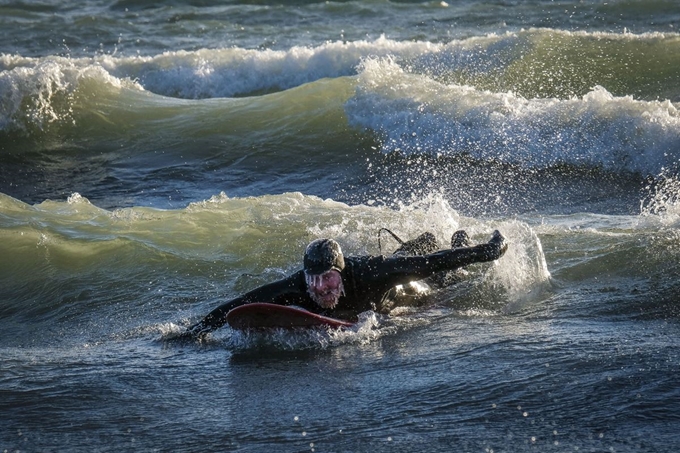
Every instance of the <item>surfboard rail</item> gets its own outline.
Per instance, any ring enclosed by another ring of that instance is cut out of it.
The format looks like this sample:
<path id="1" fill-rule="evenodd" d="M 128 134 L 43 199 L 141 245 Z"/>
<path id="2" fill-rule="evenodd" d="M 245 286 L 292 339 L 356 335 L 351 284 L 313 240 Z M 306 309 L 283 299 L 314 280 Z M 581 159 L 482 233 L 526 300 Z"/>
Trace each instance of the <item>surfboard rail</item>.
<path id="1" fill-rule="evenodd" d="M 285 329 L 308 328 L 320 327 L 343 328 L 352 327 L 354 323 L 313 313 L 299 307 L 278 305 L 269 303 L 250 303 L 232 309 L 227 315 L 227 322 L 231 328 L 238 330 L 281 328 Z"/>

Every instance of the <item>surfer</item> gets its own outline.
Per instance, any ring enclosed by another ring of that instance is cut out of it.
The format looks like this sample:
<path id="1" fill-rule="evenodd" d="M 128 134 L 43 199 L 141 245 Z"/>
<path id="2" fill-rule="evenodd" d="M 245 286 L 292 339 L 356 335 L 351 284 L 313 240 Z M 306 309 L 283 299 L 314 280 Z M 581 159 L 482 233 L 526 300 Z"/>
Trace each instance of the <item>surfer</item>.
<path id="1" fill-rule="evenodd" d="M 252 290 L 217 307 L 200 321 L 186 330 L 185 336 L 200 337 L 226 324 L 226 314 L 234 308 L 250 303 L 267 302 L 282 305 L 294 305 L 321 315 L 354 321 L 359 313 L 370 310 L 386 312 L 385 302 L 387 294 L 396 287 L 458 269 L 470 264 L 498 260 L 507 250 L 507 243 L 499 231 L 494 231 L 491 239 L 486 243 L 470 246 L 468 238 L 464 231 L 457 231 L 452 238 L 452 248 L 432 252 L 434 236 L 427 233 L 412 241 L 405 242 L 392 256 L 359 256 L 345 257 L 339 244 L 332 239 L 318 239 L 311 242 L 305 249 L 302 269 L 287 277 Z"/>

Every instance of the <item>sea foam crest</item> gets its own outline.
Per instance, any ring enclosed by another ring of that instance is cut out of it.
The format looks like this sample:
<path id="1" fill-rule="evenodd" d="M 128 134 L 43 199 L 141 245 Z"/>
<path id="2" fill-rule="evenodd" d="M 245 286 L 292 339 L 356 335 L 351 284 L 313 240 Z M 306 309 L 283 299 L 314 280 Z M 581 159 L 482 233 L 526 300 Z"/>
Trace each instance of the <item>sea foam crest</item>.
<path id="1" fill-rule="evenodd" d="M 493 160 L 533 167 L 545 167 L 558 164 L 582 165 L 649 174 L 658 174 L 662 168 L 673 165 L 680 157 L 680 113 L 671 101 L 638 101 L 629 96 L 616 97 L 600 86 L 581 97 L 563 100 L 554 98 L 527 99 L 512 93 L 495 93 L 461 85 L 446 85 L 421 74 L 413 74 L 406 71 L 393 58 L 370 58 L 362 61 L 355 96 L 346 103 L 345 110 L 351 125 L 373 131 L 381 139 L 383 152 L 460 154 L 465 153 L 481 160 Z"/>
<path id="2" fill-rule="evenodd" d="M 286 50 L 263 50 L 236 48 L 218 49 L 204 49 L 190 52 L 184 51 L 167 52 L 157 56 L 120 58 L 111 56 L 102 56 L 98 62 L 115 77 L 135 79 L 149 91 L 167 96 L 192 99 L 235 96 L 263 92 L 283 90 L 328 77 L 333 78 L 355 74 L 357 66 L 363 57 L 372 55 L 376 56 L 399 55 L 405 57 L 413 57 L 441 46 L 425 42 L 399 42 L 387 39 L 383 36 L 373 41 L 329 42 L 319 46 L 309 47 L 296 46 Z"/>
<path id="3" fill-rule="evenodd" d="M 75 59 L 64 57 L 29 58 L 4 55 L 0 62 L 0 100 L 0 130 L 23 129 L 29 126 L 37 127 L 42 130 L 54 123 L 73 122 L 73 108 L 78 89 L 87 81 L 94 81 L 95 87 L 109 87 L 118 88 L 125 86 L 140 88 L 130 81 L 125 81 L 112 76 L 92 59 Z"/>

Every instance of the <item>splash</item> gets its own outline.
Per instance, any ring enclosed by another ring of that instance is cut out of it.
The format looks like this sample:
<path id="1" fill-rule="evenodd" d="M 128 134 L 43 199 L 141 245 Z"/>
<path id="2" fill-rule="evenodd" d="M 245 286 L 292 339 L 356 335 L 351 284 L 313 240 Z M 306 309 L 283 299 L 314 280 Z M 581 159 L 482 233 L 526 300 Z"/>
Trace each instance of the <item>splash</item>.
<path id="1" fill-rule="evenodd" d="M 662 225 L 669 226 L 677 225 L 680 221 L 680 182 L 677 173 L 665 169 L 658 177 L 654 178 L 646 188 L 648 192 L 647 198 L 641 201 L 641 216 L 646 219 L 657 219 Z"/>
<path id="2" fill-rule="evenodd" d="M 367 344 L 374 341 L 383 336 L 394 332 L 393 327 L 386 325 L 373 311 L 360 314 L 358 322 L 352 328 L 333 329 L 329 328 L 309 329 L 270 329 L 263 331 L 238 331 L 226 328 L 221 332 L 214 334 L 214 340 L 231 350 L 237 351 L 265 349 L 284 350 L 304 350 L 317 349 L 322 350 L 337 347 L 348 344 Z"/>
<path id="3" fill-rule="evenodd" d="M 346 103 L 345 110 L 351 125 L 373 132 L 381 143 L 381 152 L 411 155 L 465 155 L 481 161 L 492 161 L 532 168 L 545 168 L 563 164 L 645 174 L 657 174 L 661 168 L 680 158 L 675 150 L 680 149 L 680 113 L 671 101 L 637 101 L 630 96 L 616 97 L 599 85 L 580 98 L 565 99 L 527 99 L 516 94 L 482 91 L 470 86 L 442 84 L 425 75 L 411 74 L 392 58 L 370 58 L 362 63 L 355 96 Z"/>
<path id="4" fill-rule="evenodd" d="M 506 303 L 503 309 L 504 312 L 516 312 L 540 298 L 542 293 L 550 287 L 551 276 L 540 239 L 534 230 L 527 224 L 517 221 L 502 222 L 499 227 L 507 236 L 509 244 L 508 250 L 502 258 L 492 266 L 486 281 L 491 283 L 491 287 L 499 289 L 503 292 Z"/>

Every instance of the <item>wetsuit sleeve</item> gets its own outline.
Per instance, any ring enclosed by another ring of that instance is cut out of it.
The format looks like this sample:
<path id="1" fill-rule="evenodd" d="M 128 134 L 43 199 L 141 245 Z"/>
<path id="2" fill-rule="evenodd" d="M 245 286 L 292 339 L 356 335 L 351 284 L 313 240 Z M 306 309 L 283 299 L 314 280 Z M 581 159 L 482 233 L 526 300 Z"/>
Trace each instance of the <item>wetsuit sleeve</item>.
<path id="1" fill-rule="evenodd" d="M 263 302 L 276 303 L 279 296 L 287 294 L 299 294 L 305 287 L 300 284 L 305 282 L 301 270 L 289 277 L 257 288 L 227 302 L 219 306 L 213 310 L 198 323 L 188 328 L 187 332 L 196 337 L 204 335 L 223 326 L 226 322 L 226 316 L 229 311 L 237 307 L 247 304 L 257 302 Z"/>
<path id="2" fill-rule="evenodd" d="M 495 233 L 493 238 L 487 243 L 469 247 L 444 250 L 424 256 L 400 256 L 377 259 L 370 264 L 369 270 L 373 275 L 373 283 L 387 288 L 402 284 L 406 284 L 414 280 L 424 279 L 442 271 L 453 270 L 471 264 L 496 260 L 504 253 L 507 247 L 504 239 L 499 233 Z"/>

